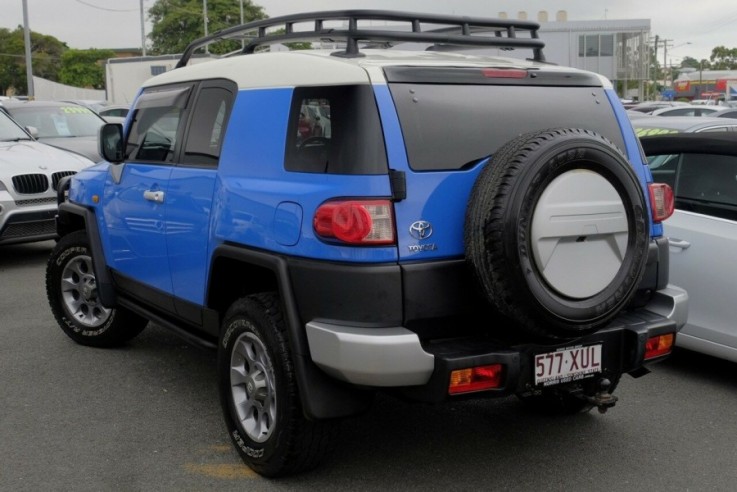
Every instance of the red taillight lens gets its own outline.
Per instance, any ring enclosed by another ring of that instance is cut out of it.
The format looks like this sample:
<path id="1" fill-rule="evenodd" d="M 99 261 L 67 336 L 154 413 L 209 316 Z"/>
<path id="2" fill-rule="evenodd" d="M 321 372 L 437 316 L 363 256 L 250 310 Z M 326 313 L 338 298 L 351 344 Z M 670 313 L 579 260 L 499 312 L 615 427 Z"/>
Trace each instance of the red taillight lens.
<path id="1" fill-rule="evenodd" d="M 651 337 L 647 340 L 645 348 L 645 354 L 644 359 L 647 360 L 669 354 L 672 350 L 675 338 L 673 333 Z"/>
<path id="2" fill-rule="evenodd" d="M 317 235 L 326 239 L 334 239 L 350 244 L 376 245 L 391 244 L 395 243 L 394 226 L 391 201 L 387 200 L 347 200 L 326 202 L 318 208 L 313 219 L 313 227 Z"/>
<path id="3" fill-rule="evenodd" d="M 527 77 L 527 71 L 519 69 L 501 69 L 487 68 L 481 70 L 484 77 L 489 78 L 517 78 L 519 79 Z"/>
<path id="4" fill-rule="evenodd" d="M 451 371 L 448 393 L 452 395 L 486 390 L 501 387 L 504 380 L 504 366 L 501 364 L 490 364 L 492 365 L 481 366 Z"/>
<path id="5" fill-rule="evenodd" d="M 668 184 L 662 183 L 650 183 L 648 186 L 651 204 L 653 221 L 658 222 L 662 222 L 671 216 L 674 211 L 674 196 L 672 188 Z"/>

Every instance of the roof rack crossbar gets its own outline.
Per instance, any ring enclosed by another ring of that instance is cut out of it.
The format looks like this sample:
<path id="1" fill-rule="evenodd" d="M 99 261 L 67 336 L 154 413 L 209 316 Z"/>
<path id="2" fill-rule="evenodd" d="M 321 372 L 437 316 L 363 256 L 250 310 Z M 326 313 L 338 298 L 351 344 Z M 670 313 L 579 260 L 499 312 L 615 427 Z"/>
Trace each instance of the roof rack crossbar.
<path id="1" fill-rule="evenodd" d="M 186 47 L 175 68 L 186 66 L 195 51 L 212 43 L 226 40 L 245 41 L 241 54 L 252 54 L 258 47 L 282 42 L 345 41 L 346 51 L 333 53 L 337 56 L 360 57 L 359 42 L 409 42 L 482 47 L 496 47 L 504 49 L 524 48 L 533 50 L 534 60 L 544 62 L 543 48 L 545 43 L 538 36 L 539 24 L 531 21 L 412 13 L 408 12 L 373 10 L 345 10 L 294 14 L 256 21 L 224 29 L 193 41 Z M 359 27 L 359 21 L 409 22 L 412 30 L 404 31 Z M 327 20 L 347 22 L 347 28 L 331 28 L 324 25 Z M 313 22 L 313 29 L 295 30 L 295 24 Z M 445 26 L 441 28 L 422 30 L 422 24 Z M 472 35 L 479 32 L 492 33 L 492 36 Z M 529 33 L 529 37 L 516 37 L 519 32 Z M 278 33 L 267 33 L 268 29 L 282 30 Z"/>

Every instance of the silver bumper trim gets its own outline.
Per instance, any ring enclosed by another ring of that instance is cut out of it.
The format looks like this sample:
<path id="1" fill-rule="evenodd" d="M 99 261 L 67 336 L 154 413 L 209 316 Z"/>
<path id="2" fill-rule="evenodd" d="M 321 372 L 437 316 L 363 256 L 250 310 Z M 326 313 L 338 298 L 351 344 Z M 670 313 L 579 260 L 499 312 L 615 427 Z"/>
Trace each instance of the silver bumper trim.
<path id="1" fill-rule="evenodd" d="M 688 313 L 688 293 L 683 289 L 674 285 L 670 284 L 665 288 L 656 292 L 653 299 L 643 308 L 675 322 L 679 331 L 686 324 Z"/>
<path id="2" fill-rule="evenodd" d="M 350 327 L 314 321 L 306 324 L 306 332 L 312 359 L 325 372 L 338 379 L 355 384 L 384 387 L 418 385 L 427 383 L 434 369 L 434 356 L 424 351 L 416 334 L 402 327 L 378 328 L 368 328 Z"/>

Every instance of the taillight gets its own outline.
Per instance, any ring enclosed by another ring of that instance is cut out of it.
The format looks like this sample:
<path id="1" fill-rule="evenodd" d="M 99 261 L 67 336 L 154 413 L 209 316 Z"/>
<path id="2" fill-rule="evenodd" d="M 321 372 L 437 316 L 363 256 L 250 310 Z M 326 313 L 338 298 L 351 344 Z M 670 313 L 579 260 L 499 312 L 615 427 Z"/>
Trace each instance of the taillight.
<path id="1" fill-rule="evenodd" d="M 391 202 L 387 200 L 337 200 L 324 203 L 316 211 L 313 220 L 313 227 L 317 235 L 323 239 L 336 240 L 349 244 L 360 245 L 382 245 L 395 244 L 395 229 Z"/>
<path id="2" fill-rule="evenodd" d="M 504 366 L 500 363 L 451 371 L 448 393 L 452 395 L 464 393 L 474 392 L 501 387 L 504 380 Z"/>
<path id="3" fill-rule="evenodd" d="M 675 338 L 674 333 L 670 333 L 652 337 L 647 340 L 645 348 L 645 354 L 644 359 L 647 360 L 669 354 L 672 350 Z"/>
<path id="4" fill-rule="evenodd" d="M 652 218 L 654 222 L 662 222 L 671 216 L 674 211 L 674 196 L 672 188 L 668 184 L 662 183 L 650 183 L 648 186 L 651 204 L 652 214 Z"/>
<path id="5" fill-rule="evenodd" d="M 489 78 L 517 78 L 519 79 L 527 77 L 527 71 L 519 69 L 508 69 L 502 68 L 498 69 L 492 68 L 486 68 L 481 70 L 484 77 Z"/>

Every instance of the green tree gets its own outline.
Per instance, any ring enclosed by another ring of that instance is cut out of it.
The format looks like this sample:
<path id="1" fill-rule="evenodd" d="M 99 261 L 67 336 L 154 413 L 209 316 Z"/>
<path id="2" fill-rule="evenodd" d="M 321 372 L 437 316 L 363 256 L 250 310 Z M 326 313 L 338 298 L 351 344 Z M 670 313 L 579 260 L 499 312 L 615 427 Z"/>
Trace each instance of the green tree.
<path id="1" fill-rule="evenodd" d="M 0 29 L 0 94 L 4 94 L 11 88 L 18 94 L 27 94 L 27 89 L 24 32 L 23 27 L 19 26 L 14 30 Z M 31 58 L 33 75 L 54 81 L 58 81 L 62 55 L 68 48 L 66 44 L 51 36 L 30 32 L 31 46 Z"/>
<path id="2" fill-rule="evenodd" d="M 711 69 L 716 70 L 731 70 L 737 68 L 737 48 L 727 48 L 723 46 L 718 46 L 712 49 L 712 53 L 710 57 L 711 62 Z"/>
<path id="3" fill-rule="evenodd" d="M 153 6 L 147 11 L 152 24 L 152 30 L 148 36 L 152 40 L 151 54 L 173 54 L 182 53 L 190 42 L 204 36 L 203 0 L 157 0 Z M 240 24 L 240 3 L 232 0 L 207 0 L 208 34 Z M 267 18 L 263 8 L 254 4 L 249 0 L 243 0 L 243 17 L 245 22 Z M 237 50 L 241 43 L 230 41 L 211 45 L 207 48 L 211 53 L 222 54 Z"/>
<path id="4" fill-rule="evenodd" d="M 60 82 L 64 84 L 79 87 L 101 89 L 105 89 L 105 73 L 103 64 L 105 60 L 115 57 L 115 52 L 112 50 L 103 50 L 95 49 L 83 50 L 69 49 L 62 56 L 62 67 L 60 73 Z"/>

